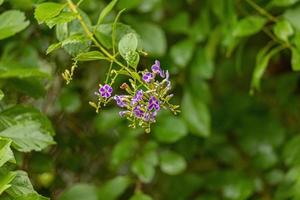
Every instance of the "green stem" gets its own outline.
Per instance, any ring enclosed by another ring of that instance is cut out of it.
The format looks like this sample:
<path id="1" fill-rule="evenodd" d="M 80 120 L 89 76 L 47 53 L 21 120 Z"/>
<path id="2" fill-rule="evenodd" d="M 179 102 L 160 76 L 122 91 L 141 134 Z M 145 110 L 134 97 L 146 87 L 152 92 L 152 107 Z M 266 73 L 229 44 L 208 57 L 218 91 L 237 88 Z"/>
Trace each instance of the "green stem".
<path id="1" fill-rule="evenodd" d="M 270 20 L 274 22 L 278 21 L 277 20 L 277 18 L 272 15 L 268 12 L 253 1 L 251 0 L 247 0 L 245 1 L 261 14 L 264 15 Z"/>

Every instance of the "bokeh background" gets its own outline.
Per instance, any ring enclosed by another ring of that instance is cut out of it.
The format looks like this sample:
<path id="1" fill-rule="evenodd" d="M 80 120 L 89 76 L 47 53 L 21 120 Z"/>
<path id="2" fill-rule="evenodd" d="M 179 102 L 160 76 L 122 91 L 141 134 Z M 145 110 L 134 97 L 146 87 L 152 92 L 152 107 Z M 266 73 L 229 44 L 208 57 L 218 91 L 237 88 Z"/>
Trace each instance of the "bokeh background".
<path id="1" fill-rule="evenodd" d="M 13 76 L 1 76 L 1 87 L 6 96 L 2 103 L 4 107 L 17 104 L 32 105 L 40 110 L 50 118 L 56 134 L 54 138 L 56 144 L 40 152 L 22 153 L 16 152 L 17 168 L 27 171 L 34 187 L 40 194 L 55 200 L 100 200 L 129 199 L 140 190 L 149 196 L 134 200 L 207 200 L 230 199 L 237 200 L 252 199 L 271 200 L 300 199 L 300 138 L 299 134 L 300 122 L 299 74 L 300 52 L 300 4 L 296 0 L 120 0 L 105 20 L 111 23 L 119 10 L 127 8 L 119 20 L 136 31 L 148 56 L 141 57 L 140 69 L 149 68 L 156 58 L 161 61 L 162 68 L 170 70 L 174 96 L 173 103 L 181 106 L 181 112 L 177 117 L 168 112 L 161 112 L 150 134 L 146 134 L 142 129 L 128 129 L 128 122 L 118 117 L 118 110 L 113 103 L 97 114 L 88 102 L 95 99 L 94 93 L 105 77 L 108 63 L 100 61 L 85 62 L 80 63 L 70 84 L 66 85 L 60 74 L 72 65 L 71 58 L 63 48 L 46 56 L 46 49 L 51 44 L 57 42 L 55 30 L 38 24 L 34 17 L 34 6 L 44 1 L 32 0 L 8 0 L 0 6 L 0 13 L 10 9 L 15 9 L 23 11 L 31 23 L 26 29 L 12 37 L 0 41 L 1 63 L 7 66 L 22 66 L 38 69 L 49 74 L 50 78 Z M 95 23 L 100 12 L 110 1 L 98 0 L 84 0 L 80 7 L 90 18 L 91 22 Z M 284 47 L 281 51 L 273 55 L 263 54 L 263 50 L 269 43 Z M 251 16 L 263 18 L 264 22 L 252 20 L 241 23 L 241 20 Z M 287 24 L 274 28 L 279 20 L 285 20 Z M 124 80 L 120 79 L 117 83 L 121 84 Z M 255 67 L 258 72 L 253 74 Z M 260 81 L 260 86 L 254 85 Z"/>

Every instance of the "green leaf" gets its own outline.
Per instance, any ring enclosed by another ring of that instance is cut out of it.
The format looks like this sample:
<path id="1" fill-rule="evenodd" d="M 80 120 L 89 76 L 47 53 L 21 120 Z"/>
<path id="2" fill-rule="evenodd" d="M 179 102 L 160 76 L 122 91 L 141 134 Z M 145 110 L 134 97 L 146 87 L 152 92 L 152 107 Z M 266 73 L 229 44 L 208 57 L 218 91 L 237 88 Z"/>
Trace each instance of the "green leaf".
<path id="1" fill-rule="evenodd" d="M 130 33 L 123 36 L 118 45 L 118 48 L 121 56 L 126 60 L 128 64 L 134 68 L 136 68 L 139 62 L 139 55 L 136 51 L 136 50 L 138 46 L 138 40 L 136 34 L 132 33 Z"/>
<path id="2" fill-rule="evenodd" d="M 249 16 L 244 18 L 239 21 L 238 22 L 233 30 L 233 35 L 236 37 L 243 37 L 252 35 L 258 32 L 263 28 L 267 21 L 267 19 L 263 17 L 257 16 Z"/>
<path id="3" fill-rule="evenodd" d="M 295 7 L 293 7 L 285 11 L 283 15 L 285 19 L 289 21 L 294 28 L 298 31 L 300 31 L 300 20 L 298 20 L 300 16 L 300 7 L 299 5 Z"/>
<path id="4" fill-rule="evenodd" d="M 253 90 L 255 89 L 259 90 L 260 88 L 260 81 L 268 65 L 269 61 L 271 58 L 273 56 L 281 50 L 283 49 L 280 47 L 275 48 L 269 51 L 269 49 L 267 45 L 265 48 L 261 49 L 256 58 L 256 64 L 255 68 L 253 72 L 251 83 L 251 92 L 255 91 Z"/>
<path id="5" fill-rule="evenodd" d="M 14 156 L 14 155 L 10 147 L 12 142 L 12 140 L 8 139 L 0 138 L 0 167 L 2 167 L 6 162 L 10 162 L 14 163 L 16 162 Z"/>
<path id="6" fill-rule="evenodd" d="M 4 1 L 5 0 L 0 0 L 0 5 L 2 5 Z"/>
<path id="7" fill-rule="evenodd" d="M 46 21 L 47 26 L 50 28 L 54 27 L 55 25 L 60 24 L 67 23 L 75 19 L 77 15 L 75 13 L 71 12 L 63 12 L 61 13 L 57 16 Z"/>
<path id="8" fill-rule="evenodd" d="M 169 18 L 170 19 L 166 22 L 165 26 L 168 31 L 168 32 L 177 33 L 188 33 L 189 29 L 190 29 L 190 25 L 189 13 L 185 11 L 178 13 L 173 17 Z"/>
<path id="9" fill-rule="evenodd" d="M 290 166 L 295 165 L 299 165 L 300 163 L 300 137 L 298 136 L 294 136 L 296 137 L 291 138 L 285 145 L 283 153 L 284 161 L 286 165 Z"/>
<path id="10" fill-rule="evenodd" d="M 112 29 L 113 23 L 109 23 L 105 24 L 102 24 L 95 28 L 95 35 L 102 45 L 108 49 L 111 49 L 112 47 Z M 121 23 L 116 23 L 116 29 L 115 33 L 116 39 L 116 44 L 117 46 L 119 42 L 126 34 L 131 33 L 137 34 L 136 31 L 129 26 Z"/>
<path id="11" fill-rule="evenodd" d="M 77 61 L 86 61 L 101 60 L 107 60 L 109 59 L 105 57 L 101 52 L 97 51 L 88 51 L 90 52 L 86 52 L 78 54 L 74 59 Z"/>
<path id="12" fill-rule="evenodd" d="M 118 198 L 127 188 L 131 183 L 131 181 L 129 177 L 123 176 L 119 176 L 107 182 L 102 186 L 100 188 L 98 192 L 98 199 L 113 200 L 118 199 Z"/>
<path id="13" fill-rule="evenodd" d="M 119 0 L 112 0 L 101 12 L 98 18 L 97 25 L 97 26 L 101 24 L 102 24 L 102 23 L 104 19 L 111 11 L 115 5 L 118 1 Z"/>
<path id="14" fill-rule="evenodd" d="M 3 12 L 0 16 L 0 40 L 12 36 L 17 33 L 21 31 L 26 28 L 29 24 L 29 21 L 26 21 L 24 13 L 20 11 L 16 10 L 10 10 Z"/>
<path id="15" fill-rule="evenodd" d="M 160 167 L 163 172 L 170 175 L 175 175 L 179 174 L 185 170 L 186 168 L 186 162 L 184 158 L 180 155 L 174 152 L 169 151 L 165 151 L 160 154 Z"/>
<path id="16" fill-rule="evenodd" d="M 60 47 L 61 49 L 62 43 L 60 42 L 52 44 L 47 48 L 46 53 L 47 54 L 48 54 L 54 51 L 55 50 L 59 49 Z"/>
<path id="17" fill-rule="evenodd" d="M 17 174 L 18 173 L 9 171 L 7 172 L 3 172 L 5 173 L 0 172 L 0 195 L 9 188 L 11 187 L 11 183 L 14 178 L 15 178 Z"/>
<path id="18" fill-rule="evenodd" d="M 207 53 L 204 48 L 200 48 L 200 46 L 196 51 L 195 55 L 191 63 L 190 67 L 191 69 L 190 76 L 195 78 L 196 79 L 208 79 L 212 78 L 214 70 L 214 64 L 211 58 L 210 60 L 209 57 Z"/>
<path id="19" fill-rule="evenodd" d="M 183 68 L 187 65 L 192 57 L 194 50 L 195 46 L 195 42 L 192 40 L 187 39 L 182 41 L 181 41 L 172 46 L 170 50 L 170 55 L 175 64 Z"/>
<path id="20" fill-rule="evenodd" d="M 38 111 L 32 108 L 19 106 L 16 106 L 9 109 L 5 110 L 0 113 L 0 136 L 11 139 L 13 142 L 13 147 L 20 151 L 24 152 L 28 152 L 32 150 L 36 150 L 37 151 L 41 150 L 54 143 L 52 136 L 54 135 L 54 132 L 50 122 L 45 116 Z"/>
<path id="21" fill-rule="evenodd" d="M 138 191 L 128 200 L 152 200 L 152 198 L 148 195 L 144 194 L 142 191 Z"/>
<path id="22" fill-rule="evenodd" d="M 35 192 L 31 183 L 26 172 L 24 171 L 18 170 L 20 171 L 16 171 L 16 176 L 11 183 L 11 187 L 5 191 L 7 192 L 7 193 L 14 197 L 22 196 L 23 195 L 27 195 Z"/>
<path id="23" fill-rule="evenodd" d="M 4 97 L 5 96 L 2 90 L 0 88 L 0 102 Z"/>
<path id="24" fill-rule="evenodd" d="M 138 40 L 136 34 L 132 33 L 127 33 L 129 34 L 124 35 L 119 42 L 118 47 L 120 53 L 122 57 L 126 60 L 128 54 L 136 51 L 136 50 L 138 46 Z"/>
<path id="25" fill-rule="evenodd" d="M 280 39 L 284 41 L 288 41 L 288 38 L 293 35 L 294 32 L 292 27 L 290 23 L 286 20 L 281 20 L 277 22 L 276 23 L 273 29 L 276 36 Z"/>
<path id="26" fill-rule="evenodd" d="M 295 48 L 293 48 L 291 49 L 292 53 L 292 61 L 291 59 L 292 69 L 295 71 L 299 71 L 300 69 L 300 53 L 299 49 Z"/>
<path id="27" fill-rule="evenodd" d="M 117 5 L 119 6 L 116 6 L 120 9 L 126 8 L 127 9 L 131 9 L 136 7 L 140 4 L 142 0 L 119 0 L 118 4 Z"/>
<path id="28" fill-rule="evenodd" d="M 210 118 L 210 113 L 206 104 L 199 99 L 193 99 L 192 95 L 188 92 L 186 92 L 183 97 L 182 104 L 182 115 L 188 127 L 191 132 L 192 133 L 198 136 L 202 136 L 205 137 L 209 136 L 211 131 L 210 128 L 211 119 Z"/>
<path id="29" fill-rule="evenodd" d="M 140 180 L 145 183 L 147 183 L 151 182 L 155 174 L 155 169 L 153 165 L 147 162 L 145 162 L 143 158 L 138 158 L 140 159 L 135 160 L 132 165 L 132 172 L 138 176 L 139 180 Z"/>
<path id="30" fill-rule="evenodd" d="M 128 160 L 133 156 L 138 145 L 138 142 L 133 138 L 127 138 L 120 141 L 120 142 L 116 144 L 112 152 L 111 164 L 114 166 L 118 166 L 124 162 Z"/>
<path id="31" fill-rule="evenodd" d="M 88 184 L 84 183 L 77 183 L 64 191 L 58 199 L 61 200 L 84 200 L 82 199 L 89 200 L 96 200 L 98 199 L 97 194 L 97 188 L 93 185 Z"/>
<path id="32" fill-rule="evenodd" d="M 136 31 L 140 37 L 142 49 L 147 52 L 151 56 L 162 56 L 166 53 L 167 45 L 166 37 L 164 32 L 161 28 L 161 27 L 156 25 L 156 24 L 144 22 L 142 23 L 137 23 L 133 26 Z"/>
<path id="33" fill-rule="evenodd" d="M 51 19 L 55 17 L 60 14 L 60 13 L 64 8 L 66 5 L 67 4 L 62 4 L 50 2 L 48 2 L 44 3 L 38 4 L 35 10 L 34 15 L 37 20 L 39 24 L 46 22 L 46 21 Z"/>
<path id="34" fill-rule="evenodd" d="M 272 0 L 270 4 L 274 6 L 283 7 L 291 6 L 292 5 L 298 2 L 300 0 Z"/>
<path id="35" fill-rule="evenodd" d="M 158 141 L 168 143 L 173 143 L 181 139 L 188 134 L 188 131 L 185 122 L 179 118 L 171 115 L 163 115 L 156 120 L 160 122 L 154 126 L 153 131 L 155 137 Z"/>
<path id="36" fill-rule="evenodd" d="M 51 199 L 42 196 L 37 193 L 32 193 L 24 195 L 23 195 L 16 198 L 15 200 L 49 200 Z"/>

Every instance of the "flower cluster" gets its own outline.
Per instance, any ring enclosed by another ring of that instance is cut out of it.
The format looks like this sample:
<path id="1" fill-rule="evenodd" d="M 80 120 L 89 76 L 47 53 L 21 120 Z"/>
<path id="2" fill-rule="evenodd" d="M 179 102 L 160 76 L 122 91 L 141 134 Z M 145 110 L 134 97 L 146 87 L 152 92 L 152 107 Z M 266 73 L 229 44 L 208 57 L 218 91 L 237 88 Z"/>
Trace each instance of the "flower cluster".
<path id="1" fill-rule="evenodd" d="M 176 114 L 179 106 L 170 104 L 169 101 L 173 96 L 173 94 L 168 94 L 171 89 L 171 83 L 169 79 L 169 71 L 163 71 L 160 66 L 160 63 L 157 59 L 151 67 L 151 71 L 145 71 L 141 72 L 141 84 L 137 85 L 131 80 L 131 88 L 128 84 L 124 83 L 120 88 L 125 90 L 127 94 L 117 95 L 112 95 L 113 91 L 112 87 L 109 84 L 99 85 L 99 92 L 94 93 L 99 97 L 98 105 L 93 105 L 98 109 L 102 102 L 105 106 L 111 99 L 115 100 L 117 106 L 123 109 L 123 110 L 119 112 L 119 116 L 127 118 L 131 122 L 130 127 L 136 127 L 137 125 L 145 128 L 146 132 L 150 132 L 150 124 L 156 122 L 156 117 L 158 113 L 162 108 L 169 109 Z"/>

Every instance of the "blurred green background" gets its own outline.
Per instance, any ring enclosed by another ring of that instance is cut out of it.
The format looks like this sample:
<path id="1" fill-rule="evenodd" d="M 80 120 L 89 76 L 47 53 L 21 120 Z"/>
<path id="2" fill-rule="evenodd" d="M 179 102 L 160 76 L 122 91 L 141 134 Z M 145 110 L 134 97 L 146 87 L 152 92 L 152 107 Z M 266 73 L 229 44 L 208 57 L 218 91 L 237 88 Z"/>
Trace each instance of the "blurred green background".
<path id="1" fill-rule="evenodd" d="M 2 110 L 13 105 L 32 105 L 50 118 L 56 134 L 54 138 L 56 144 L 39 152 L 24 153 L 14 152 L 17 162 L 16 169 L 22 169 L 26 171 L 36 191 L 44 196 L 60 200 L 151 200 L 216 200 L 220 199 L 239 200 L 249 199 L 270 200 L 300 199 L 300 97 L 299 71 L 300 67 L 300 3 L 295 0 L 120 0 L 104 22 L 111 22 L 119 10 L 127 8 L 120 18 L 121 22 L 131 27 L 140 37 L 143 49 L 149 54 L 141 58 L 140 69 L 149 68 L 155 59 L 160 59 L 163 68 L 170 71 L 174 96 L 173 103 L 181 105 L 181 112 L 177 117 L 168 112 L 161 112 L 150 134 L 145 134 L 143 130 L 127 128 L 128 122 L 118 117 L 118 109 L 113 105 L 106 107 L 97 115 L 88 102 L 93 99 L 99 83 L 103 82 L 108 64 L 101 61 L 96 61 L 80 63 L 71 83 L 67 86 L 61 77 L 61 73 L 72 65 L 71 57 L 62 49 L 46 56 L 46 49 L 51 44 L 57 42 L 55 30 L 38 24 L 34 17 L 34 6 L 44 1 L 34 0 L 6 0 L 0 7 L 0 13 L 13 9 L 23 11 L 30 23 L 22 32 L 0 41 L 0 85 L 5 95 L 1 103 Z M 97 0 L 84 0 L 80 6 L 90 19 L 92 23 L 96 22 L 100 11 L 111 1 Z M 4 18 L 0 16 L 0 37 L 3 31 Z M 31 71 L 27 74 L 27 69 L 46 73 L 46 78 Z M 1 200 L 10 198 L 0 195 Z"/>

